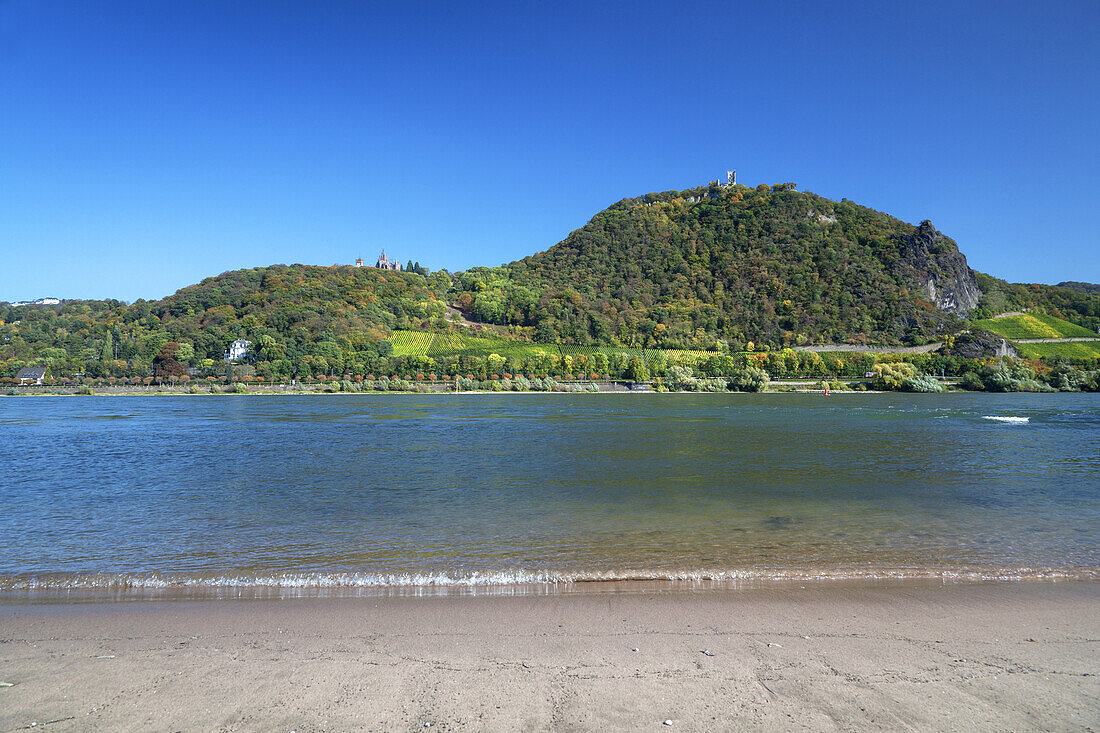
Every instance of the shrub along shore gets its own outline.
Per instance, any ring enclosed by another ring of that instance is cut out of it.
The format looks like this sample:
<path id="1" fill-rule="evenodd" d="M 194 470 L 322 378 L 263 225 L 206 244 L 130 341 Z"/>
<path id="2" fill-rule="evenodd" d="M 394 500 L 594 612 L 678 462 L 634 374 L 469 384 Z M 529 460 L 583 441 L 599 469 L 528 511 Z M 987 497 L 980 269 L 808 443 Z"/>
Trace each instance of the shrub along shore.
<path id="1" fill-rule="evenodd" d="M 1067 392 L 1100 391 L 1100 371 L 1066 361 L 1045 362 L 1011 358 L 976 360 L 925 354 L 888 355 L 850 354 L 847 361 L 870 365 L 858 379 L 832 374 L 807 374 L 803 366 L 828 363 L 815 352 L 776 352 L 755 363 L 730 356 L 715 356 L 692 365 L 672 364 L 650 372 L 646 366 L 628 368 L 627 379 L 604 374 L 578 376 L 571 373 L 513 374 L 488 374 L 442 375 L 417 373 L 413 375 L 318 377 L 273 384 L 260 377 L 246 376 L 231 381 L 228 376 L 192 380 L 188 376 L 126 380 L 104 379 L 60 380 L 42 385 L 10 386 L 2 395 L 43 395 L 256 394 L 518 392 L 628 392 L 895 391 L 921 393 L 956 391 L 1021 392 Z M 939 374 L 928 367 L 941 364 Z"/>

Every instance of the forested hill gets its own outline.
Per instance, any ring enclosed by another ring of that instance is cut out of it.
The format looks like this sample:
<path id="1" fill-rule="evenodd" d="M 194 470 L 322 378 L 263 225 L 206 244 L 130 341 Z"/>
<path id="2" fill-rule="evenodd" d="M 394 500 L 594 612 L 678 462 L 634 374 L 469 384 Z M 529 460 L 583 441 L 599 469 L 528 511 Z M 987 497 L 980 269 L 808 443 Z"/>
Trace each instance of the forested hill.
<path id="1" fill-rule="evenodd" d="M 750 342 L 784 345 L 849 341 L 880 344 L 922 343 L 959 326 L 982 297 L 976 279 L 954 241 L 936 231 L 928 221 L 916 226 L 848 201 L 835 202 L 788 185 L 712 186 L 625 199 L 596 215 L 589 223 L 546 251 L 499 268 L 474 268 L 458 279 L 458 305 L 477 320 L 535 327 L 538 339 L 584 343 L 618 340 L 624 344 L 686 348 L 709 347 L 722 338 L 732 345 Z"/>
<path id="2" fill-rule="evenodd" d="M 264 379 L 286 379 L 296 374 L 369 373 L 387 353 L 394 329 L 443 330 L 456 327 L 446 318 L 448 305 L 458 306 L 472 320 L 508 325 L 517 336 L 541 342 L 681 349 L 754 347 L 844 342 L 886 345 L 923 342 L 965 328 L 964 320 L 1029 309 L 1060 317 L 1094 331 L 1100 327 L 1100 297 L 1075 282 L 1064 287 L 1013 284 L 970 270 L 955 243 L 926 222 L 916 226 L 846 200 L 838 202 L 795 190 L 793 184 L 751 187 L 716 185 L 621 200 L 549 250 L 498 268 L 474 268 L 462 274 L 405 272 L 346 266 L 275 265 L 223 273 L 157 301 L 66 301 L 58 305 L 0 305 L 0 378 L 10 378 L 25 365 L 47 365 L 54 374 L 136 378 L 155 370 L 158 356 L 183 362 L 205 374 L 215 371 L 229 342 L 239 338 L 250 340 L 249 358 Z"/>
<path id="3" fill-rule="evenodd" d="M 1078 292 L 1093 295 L 1100 295 L 1100 284 L 1074 281 L 1059 282 L 1057 287 L 1061 287 Z"/>
<path id="4" fill-rule="evenodd" d="M 179 361 L 209 369 L 221 362 L 223 353 L 232 340 L 244 337 L 252 342 L 250 357 L 264 364 L 269 377 L 287 378 L 295 373 L 341 371 L 349 364 L 372 360 L 388 345 L 387 337 L 396 328 L 424 328 L 442 320 L 451 279 L 443 272 L 427 278 L 419 274 L 343 266 L 277 265 L 223 273 L 157 301 L 140 300 L 129 305 L 116 301 L 69 301 L 53 306 L 16 306 L 0 304 L 0 377 L 10 377 L 25 364 L 47 364 L 55 374 L 85 373 L 90 376 L 146 376 L 165 344 L 175 344 L 183 349 L 172 353 Z"/>

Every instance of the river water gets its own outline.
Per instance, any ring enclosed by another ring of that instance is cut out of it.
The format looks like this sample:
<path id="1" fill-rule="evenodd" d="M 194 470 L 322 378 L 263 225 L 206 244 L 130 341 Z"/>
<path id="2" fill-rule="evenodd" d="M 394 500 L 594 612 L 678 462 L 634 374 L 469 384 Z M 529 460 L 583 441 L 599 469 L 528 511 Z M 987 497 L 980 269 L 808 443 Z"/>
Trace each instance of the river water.
<path id="1" fill-rule="evenodd" d="M 245 589 L 505 587 L 536 584 L 565 588 L 586 580 L 673 579 L 694 582 L 896 578 L 1007 579 L 1100 577 L 1100 395 L 792 395 L 532 394 L 435 395 L 346 395 L 85 397 L 0 398 L 0 593 L 84 589 L 230 588 Z"/>

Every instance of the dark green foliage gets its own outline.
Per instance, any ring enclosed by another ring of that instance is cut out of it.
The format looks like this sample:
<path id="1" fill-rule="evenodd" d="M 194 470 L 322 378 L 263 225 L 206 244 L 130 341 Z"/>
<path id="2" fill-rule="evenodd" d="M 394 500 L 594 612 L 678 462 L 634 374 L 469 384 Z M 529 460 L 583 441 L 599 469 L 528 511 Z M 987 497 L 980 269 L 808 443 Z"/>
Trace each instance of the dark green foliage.
<path id="1" fill-rule="evenodd" d="M 768 373 L 761 369 L 754 367 L 748 366 L 735 370 L 729 383 L 729 387 L 737 391 L 754 392 L 764 391 L 767 387 L 770 381 Z"/>
<path id="2" fill-rule="evenodd" d="M 645 347 L 713 348 L 718 338 L 732 342 L 780 345 L 847 341 L 880 343 L 923 342 L 961 323 L 929 302 L 913 287 L 911 255 L 903 241 L 918 229 L 907 223 L 846 201 L 834 202 L 785 184 L 773 188 L 711 187 L 626 199 L 608 208 L 559 244 L 546 251 L 499 268 L 474 268 L 457 278 L 458 305 L 473 318 L 492 323 L 534 327 L 539 341 L 583 344 L 612 342 Z M 922 262 L 961 261 L 962 271 L 969 273 L 953 241 L 939 236 L 933 252 L 921 252 Z"/>
<path id="3" fill-rule="evenodd" d="M 982 366 L 978 371 L 968 374 L 964 381 L 964 386 L 969 389 L 976 389 L 994 392 L 1053 392 L 1053 388 L 1038 379 L 1035 369 L 1024 361 L 1011 359 L 1004 359 Z"/>
<path id="4" fill-rule="evenodd" d="M 28 363 L 47 365 L 57 375 L 83 373 L 92 378 L 141 378 L 153 373 L 158 379 L 184 374 L 189 367 L 203 375 L 227 376 L 221 357 L 229 342 L 241 337 L 252 342 L 248 360 L 254 364 L 256 374 L 268 381 L 283 381 L 307 375 L 357 373 L 373 368 L 393 350 L 386 338 L 394 328 L 431 327 L 442 323 L 450 277 L 440 272 L 427 279 L 420 275 L 368 268 L 277 265 L 225 273 L 184 289 L 160 301 L 138 301 L 129 306 L 117 301 L 68 301 L 59 306 L 29 307 L 0 306 L 0 377 L 9 377 Z"/>
<path id="5" fill-rule="evenodd" d="M 1065 288 L 1082 293 L 1096 295 L 1100 295 L 1100 284 L 1074 281 L 1065 281 L 1057 284 L 1057 287 Z"/>
<path id="6" fill-rule="evenodd" d="M 943 392 L 944 388 L 941 382 L 934 377 L 927 375 L 917 375 L 919 376 L 909 377 L 902 382 L 901 389 L 904 391 L 924 393 L 932 393 Z"/>

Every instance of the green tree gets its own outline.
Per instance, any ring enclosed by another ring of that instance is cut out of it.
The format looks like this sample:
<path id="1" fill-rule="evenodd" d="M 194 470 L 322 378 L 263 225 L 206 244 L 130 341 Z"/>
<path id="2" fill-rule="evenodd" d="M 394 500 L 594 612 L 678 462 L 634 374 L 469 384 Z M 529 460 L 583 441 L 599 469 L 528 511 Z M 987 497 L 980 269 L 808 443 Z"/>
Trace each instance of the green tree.
<path id="1" fill-rule="evenodd" d="M 626 379 L 637 382 L 647 382 L 650 378 L 650 372 L 644 361 L 638 357 L 633 357 L 629 362 L 624 375 Z"/>

